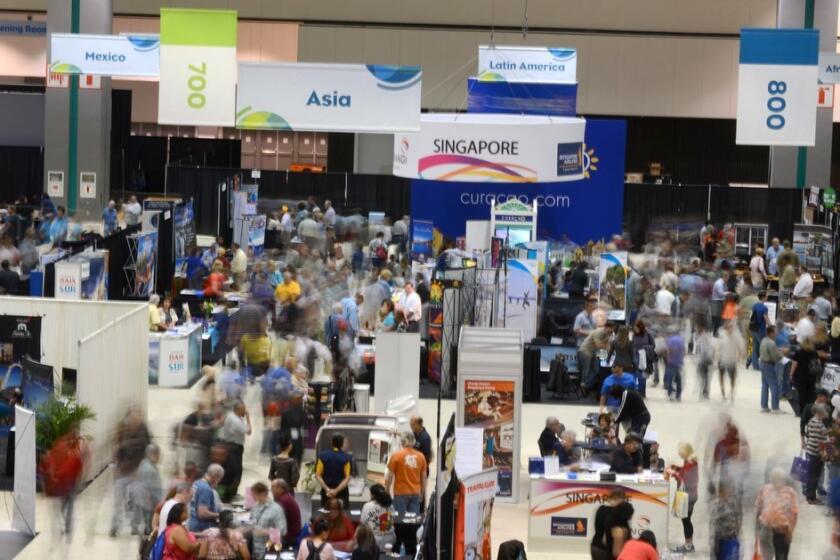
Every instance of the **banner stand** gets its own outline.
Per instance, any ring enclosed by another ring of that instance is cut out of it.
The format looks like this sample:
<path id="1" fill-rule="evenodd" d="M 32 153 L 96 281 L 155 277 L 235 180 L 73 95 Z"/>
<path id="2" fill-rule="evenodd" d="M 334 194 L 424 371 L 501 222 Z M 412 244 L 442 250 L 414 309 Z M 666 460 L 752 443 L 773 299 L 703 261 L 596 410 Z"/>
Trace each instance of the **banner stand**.
<path id="1" fill-rule="evenodd" d="M 484 429 L 483 440 L 482 471 L 497 469 L 497 488 L 496 499 L 501 502 L 515 503 L 519 502 L 519 485 L 521 429 L 523 345 L 521 330 L 511 329 L 468 327 L 461 328 L 458 350 L 458 376 L 456 418 L 456 427 L 479 427 Z"/>

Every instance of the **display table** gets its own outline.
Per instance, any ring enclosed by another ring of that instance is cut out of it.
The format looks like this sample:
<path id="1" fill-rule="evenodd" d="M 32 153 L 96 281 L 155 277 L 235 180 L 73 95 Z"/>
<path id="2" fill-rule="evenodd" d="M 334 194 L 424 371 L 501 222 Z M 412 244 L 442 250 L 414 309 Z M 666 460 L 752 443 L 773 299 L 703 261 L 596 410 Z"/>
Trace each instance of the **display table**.
<path id="1" fill-rule="evenodd" d="M 670 484 L 659 474 L 646 472 L 638 475 L 618 475 L 615 482 L 600 481 L 598 473 L 562 473 L 550 476 L 532 475 L 530 482 L 529 518 L 528 529 L 528 552 L 555 552 L 559 550 L 584 553 L 588 552 L 594 531 L 594 522 L 596 511 L 614 488 L 622 488 L 636 511 L 631 521 L 632 536 L 636 539 L 643 530 L 652 530 L 661 544 L 667 547 L 670 495 Z"/>
<path id="2" fill-rule="evenodd" d="M 164 332 L 149 334 L 149 383 L 159 385 L 163 387 L 188 387 L 197 380 L 200 374 L 202 351 L 202 325 L 198 323 L 189 323 Z"/>

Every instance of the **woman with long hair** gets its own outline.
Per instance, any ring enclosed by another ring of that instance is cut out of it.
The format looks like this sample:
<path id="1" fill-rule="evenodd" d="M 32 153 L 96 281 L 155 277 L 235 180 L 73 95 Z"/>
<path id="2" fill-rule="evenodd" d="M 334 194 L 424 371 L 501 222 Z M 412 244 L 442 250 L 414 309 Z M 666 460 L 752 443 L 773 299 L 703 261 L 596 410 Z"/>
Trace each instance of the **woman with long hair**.
<path id="1" fill-rule="evenodd" d="M 628 502 L 622 502 L 617 505 L 606 521 L 604 537 L 607 551 L 614 560 L 618 557 L 625 543 L 632 538 L 630 527 L 630 522 L 634 513 L 634 507 Z"/>
<path id="2" fill-rule="evenodd" d="M 380 550 L 374 537 L 374 534 L 368 526 L 361 524 L 356 530 L 354 540 L 356 544 L 351 556 L 351 560 L 378 560 L 380 556 Z"/>
<path id="3" fill-rule="evenodd" d="M 167 527 L 165 532 L 163 560 L 194 560 L 196 552 L 200 546 L 193 534 L 184 527 L 184 523 L 188 520 L 188 510 L 185 504 L 178 503 L 173 506 L 168 515 L 167 520 Z"/>
<path id="4" fill-rule="evenodd" d="M 361 511 L 360 523 L 368 528 L 372 533 L 378 546 L 383 550 L 387 544 L 395 544 L 396 538 L 393 520 L 394 515 L 394 511 L 392 507 L 392 498 L 383 485 L 379 484 L 373 484 L 370 489 L 371 500 L 364 505 Z"/>
<path id="5" fill-rule="evenodd" d="M 243 537 L 234 527 L 234 518 L 232 510 L 224 510 L 219 513 L 219 527 L 206 529 L 201 535 L 201 542 L 197 557 L 202 560 L 250 560 L 250 555 L 246 541 Z"/>
<path id="6" fill-rule="evenodd" d="M 313 556 L 319 560 L 334 560 L 335 556 L 334 549 L 328 541 L 329 529 L 328 521 L 323 516 L 312 521 L 310 525 L 311 529 L 311 536 L 304 539 L 301 543 L 298 552 L 296 560 L 310 560 Z"/>
<path id="7" fill-rule="evenodd" d="M 694 529 L 691 519 L 695 505 L 698 499 L 699 473 L 697 456 L 691 444 L 686 442 L 681 442 L 678 446 L 678 453 L 683 462 L 682 466 L 672 465 L 665 471 L 664 476 L 667 481 L 672 475 L 688 495 L 688 515 L 682 521 L 685 542 L 684 546 L 678 547 L 675 552 L 690 553 L 694 552 L 693 539 Z"/>

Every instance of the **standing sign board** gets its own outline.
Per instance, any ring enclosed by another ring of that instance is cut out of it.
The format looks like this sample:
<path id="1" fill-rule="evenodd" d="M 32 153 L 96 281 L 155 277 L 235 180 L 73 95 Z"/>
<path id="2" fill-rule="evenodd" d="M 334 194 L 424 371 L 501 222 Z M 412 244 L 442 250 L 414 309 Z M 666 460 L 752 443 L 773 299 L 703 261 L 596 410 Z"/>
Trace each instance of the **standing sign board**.
<path id="1" fill-rule="evenodd" d="M 628 252 L 616 252 L 614 253 L 604 253 L 600 254 L 599 273 L 599 302 L 602 308 L 607 308 L 607 319 L 611 321 L 625 321 L 626 299 L 625 295 L 628 260 Z"/>
<path id="2" fill-rule="evenodd" d="M 159 65 L 159 37 L 151 35 L 138 36 L 132 35 L 101 35 L 58 33 L 52 33 L 50 37 L 50 59 L 49 72 L 61 73 L 118 76 L 158 77 L 160 72 Z"/>
<path id="3" fill-rule="evenodd" d="M 576 83 L 577 50 L 572 48 L 527 47 L 515 46 L 489 46 L 483 45 L 479 47 L 478 62 L 478 80 L 483 81 L 495 81 L 541 83 Z"/>
<path id="4" fill-rule="evenodd" d="M 457 509 L 455 524 L 455 553 L 453 558 L 470 558 L 488 560 L 492 557 L 491 523 L 494 500 L 497 490 L 497 484 L 496 473 L 492 470 L 460 478 L 459 496 L 461 505 Z M 456 437 L 456 454 L 460 442 Z"/>
<path id="5" fill-rule="evenodd" d="M 158 120 L 160 124 L 171 124 L 205 126 L 233 126 L 235 118 L 237 21 L 237 11 L 225 10 L 202 10 L 161 8 L 160 80 Z"/>
<path id="6" fill-rule="evenodd" d="M 819 32 L 812 29 L 741 29 L 737 112 L 736 145 L 815 146 L 816 109 L 814 95 L 818 72 L 818 52 Z"/>
<path id="7" fill-rule="evenodd" d="M 244 129 L 266 129 L 374 133 L 389 133 L 420 130 L 422 69 L 414 66 L 392 66 L 349 64 L 257 63 L 245 62 L 239 64 L 236 115 L 236 127 Z"/>
<path id="8" fill-rule="evenodd" d="M 59 262 L 55 264 L 55 297 L 59 299 L 81 299 L 82 271 L 80 262 Z"/>
<path id="9" fill-rule="evenodd" d="M 531 340 L 536 336 L 538 315 L 538 287 L 540 262 L 536 258 L 532 259 L 508 259 L 504 281 L 504 301 L 499 304 L 498 309 L 501 316 L 496 324 L 501 324 L 510 329 L 520 329 L 524 340 Z"/>
<path id="10" fill-rule="evenodd" d="M 509 502 L 517 502 L 519 495 L 520 428 L 521 424 L 523 338 L 521 331 L 505 328 L 462 327 L 459 340 L 456 421 L 456 426 L 482 429 L 482 467 L 484 471 L 494 469 L 497 473 L 497 499 Z"/>

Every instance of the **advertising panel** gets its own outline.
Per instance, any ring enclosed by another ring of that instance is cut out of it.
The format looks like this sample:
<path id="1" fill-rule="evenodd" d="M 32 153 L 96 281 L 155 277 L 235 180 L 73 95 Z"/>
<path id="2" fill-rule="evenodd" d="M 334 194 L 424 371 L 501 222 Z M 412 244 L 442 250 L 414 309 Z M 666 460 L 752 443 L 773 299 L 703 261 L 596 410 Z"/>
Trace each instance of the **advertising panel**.
<path id="1" fill-rule="evenodd" d="M 564 116 L 572 117 L 577 115 L 576 101 L 578 85 L 574 82 L 570 84 L 485 81 L 470 77 L 468 81 L 468 99 L 467 108 L 469 113 L 505 113 Z"/>
<path id="2" fill-rule="evenodd" d="M 24 375 L 22 363 L 27 356 L 37 361 L 41 359 L 41 317 L 33 316 L 0 315 L 0 386 L 5 388 L 22 387 L 24 380 Z M 0 424 L 7 424 L 11 422 L 12 410 L 6 402 L 0 401 Z"/>
<path id="3" fill-rule="evenodd" d="M 815 142 L 817 80 L 818 76 L 819 32 L 813 29 L 745 29 L 741 29 L 737 107 L 736 145 L 749 145 L 813 146 Z"/>
<path id="4" fill-rule="evenodd" d="M 59 262 L 55 264 L 55 298 L 60 299 L 81 299 L 82 272 L 80 263 L 76 262 Z"/>
<path id="5" fill-rule="evenodd" d="M 586 120 L 578 118 L 529 115 L 428 113 L 421 116 L 420 132 L 394 134 L 394 174 L 401 177 L 446 181 L 459 181 L 489 183 L 529 183 L 574 181 L 584 178 L 584 153 L 583 146 Z"/>
<path id="6" fill-rule="evenodd" d="M 21 389 L 23 393 L 24 399 L 23 405 L 30 410 L 34 410 L 44 404 L 54 393 L 54 383 L 53 370 L 52 366 L 47 365 L 25 358 L 21 361 L 22 367 L 22 378 Z"/>
<path id="7" fill-rule="evenodd" d="M 476 560 L 490 560 L 492 553 L 491 530 L 492 511 L 497 490 L 497 483 L 495 470 L 485 471 L 462 479 L 459 493 L 463 506 L 458 508 L 456 522 L 455 551 L 454 558 L 462 558 Z"/>
<path id="8" fill-rule="evenodd" d="M 464 384 L 464 427 L 480 427 L 484 429 L 484 441 L 482 455 L 482 465 L 484 469 L 497 469 L 497 496 L 512 496 L 512 490 L 515 428 L 515 385 L 513 381 L 468 379 L 460 381 Z"/>
<path id="9" fill-rule="evenodd" d="M 175 256 L 176 270 L 181 270 L 185 265 L 190 252 L 196 245 L 196 236 L 193 200 L 189 200 L 183 203 L 175 205 L 174 210 L 175 246 Z"/>
<path id="10" fill-rule="evenodd" d="M 205 126 L 233 126 L 235 121 L 237 71 L 236 60 L 237 32 L 237 12 L 230 10 L 202 10 L 161 8 L 160 73 L 158 120 L 159 124 L 171 124 Z"/>
<path id="11" fill-rule="evenodd" d="M 505 283 L 504 301 L 499 306 L 499 324 L 504 325 L 505 328 L 520 329 L 523 335 L 523 340 L 531 340 L 536 336 L 538 300 L 539 261 L 535 259 L 508 259 L 507 264 Z"/>
<path id="12" fill-rule="evenodd" d="M 135 261 L 135 290 L 134 295 L 141 296 L 149 296 L 154 291 L 157 248 L 157 232 L 152 231 L 138 235 L 136 244 L 137 250 Z"/>
<path id="13" fill-rule="evenodd" d="M 478 80 L 485 81 L 552 83 L 576 83 L 577 50 L 573 48 L 551 47 L 495 46 L 481 45 L 479 49 L 478 60 Z"/>
<path id="14" fill-rule="evenodd" d="M 611 321 L 624 321 L 626 305 L 625 293 L 626 274 L 628 266 L 628 252 L 617 252 L 613 253 L 604 253 L 600 254 L 599 273 L 599 304 L 607 310 L 607 319 Z"/>
<path id="15" fill-rule="evenodd" d="M 412 235 L 411 248 L 412 259 L 422 261 L 432 257 L 433 253 L 432 245 L 434 225 L 432 222 L 424 220 L 412 220 Z"/>
<path id="16" fill-rule="evenodd" d="M 159 36 L 147 35 L 103 35 L 60 33 L 52 33 L 50 37 L 50 60 L 49 71 L 55 73 L 145 77 L 158 77 L 160 73 L 159 61 L 160 55 L 159 49 L 160 41 Z"/>
<path id="17" fill-rule="evenodd" d="M 558 546 L 567 546 L 569 550 L 588 548 L 595 529 L 595 515 L 598 508 L 605 503 L 608 495 L 616 489 L 622 489 L 635 510 L 630 527 L 633 538 L 637 538 L 644 530 L 651 530 L 657 535 L 667 535 L 669 488 L 664 484 L 626 483 L 619 482 L 606 484 L 581 480 L 575 481 L 563 480 L 533 479 L 531 483 L 529 521 L 529 543 L 533 546 L 535 539 Z"/>
<path id="18" fill-rule="evenodd" d="M 536 200 L 538 213 L 537 240 L 573 241 L 580 245 L 609 238 L 622 230 L 626 123 L 622 120 L 588 120 L 586 127 L 586 139 L 584 154 L 584 178 L 579 181 L 563 183 L 521 184 L 478 183 L 414 180 L 411 184 L 411 222 L 422 221 L 431 222 L 437 232 L 453 239 L 466 234 L 466 220 L 490 220 L 490 201 L 501 203 L 514 198 L 529 206 Z"/>
<path id="19" fill-rule="evenodd" d="M 236 127 L 243 129 L 259 129 L 383 133 L 420 130 L 422 70 L 415 66 L 396 66 L 348 64 L 258 63 L 244 62 L 239 65 L 239 79 L 236 110 Z"/>

